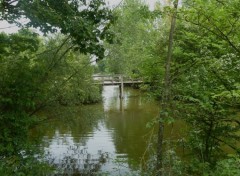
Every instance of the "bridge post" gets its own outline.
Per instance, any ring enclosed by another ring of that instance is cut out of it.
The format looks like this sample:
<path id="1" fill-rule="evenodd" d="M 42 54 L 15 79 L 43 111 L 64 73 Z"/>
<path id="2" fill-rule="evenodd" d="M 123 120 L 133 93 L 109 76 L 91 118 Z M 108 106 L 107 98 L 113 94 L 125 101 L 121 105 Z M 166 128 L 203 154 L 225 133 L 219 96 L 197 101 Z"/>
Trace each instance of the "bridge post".
<path id="1" fill-rule="evenodd" d="M 123 76 L 121 75 L 118 77 L 120 78 L 120 82 L 121 82 L 119 86 L 120 91 L 120 95 L 119 95 L 122 100 L 123 98 L 123 90 L 124 86 L 123 81 Z"/>
<path id="2" fill-rule="evenodd" d="M 101 80 L 103 84 L 104 82 L 104 77 L 101 77 Z"/>

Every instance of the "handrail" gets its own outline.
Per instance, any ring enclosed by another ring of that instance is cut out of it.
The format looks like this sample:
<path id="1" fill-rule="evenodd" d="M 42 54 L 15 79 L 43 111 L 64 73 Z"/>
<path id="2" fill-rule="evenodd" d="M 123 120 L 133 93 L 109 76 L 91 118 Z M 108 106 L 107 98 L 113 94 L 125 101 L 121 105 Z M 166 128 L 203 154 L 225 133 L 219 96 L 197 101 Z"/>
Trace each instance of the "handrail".
<path id="1" fill-rule="evenodd" d="M 135 79 L 128 76 L 123 75 L 119 74 L 109 75 L 102 75 L 96 74 L 98 75 L 93 75 L 93 79 L 98 82 L 104 82 L 102 83 L 106 82 L 119 83 L 123 82 L 126 83 L 142 83 L 143 81 L 139 79 Z"/>

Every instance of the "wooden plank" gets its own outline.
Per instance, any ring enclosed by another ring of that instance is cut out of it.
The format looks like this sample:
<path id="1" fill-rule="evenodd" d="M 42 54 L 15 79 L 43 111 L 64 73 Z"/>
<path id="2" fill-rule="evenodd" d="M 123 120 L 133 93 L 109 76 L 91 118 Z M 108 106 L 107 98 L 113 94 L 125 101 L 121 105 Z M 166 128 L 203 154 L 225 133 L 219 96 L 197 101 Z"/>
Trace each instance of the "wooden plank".
<path id="1" fill-rule="evenodd" d="M 144 82 L 140 80 L 132 80 L 132 79 L 128 77 L 124 77 L 123 75 L 93 75 L 93 79 L 97 82 L 93 84 L 110 85 L 116 85 L 133 84 L 140 84 Z"/>
<path id="2" fill-rule="evenodd" d="M 93 84 L 102 85 L 119 85 L 122 83 L 120 82 L 97 82 Z M 123 82 L 123 84 L 142 84 L 143 82 L 144 81 L 140 81 L 136 82 Z"/>

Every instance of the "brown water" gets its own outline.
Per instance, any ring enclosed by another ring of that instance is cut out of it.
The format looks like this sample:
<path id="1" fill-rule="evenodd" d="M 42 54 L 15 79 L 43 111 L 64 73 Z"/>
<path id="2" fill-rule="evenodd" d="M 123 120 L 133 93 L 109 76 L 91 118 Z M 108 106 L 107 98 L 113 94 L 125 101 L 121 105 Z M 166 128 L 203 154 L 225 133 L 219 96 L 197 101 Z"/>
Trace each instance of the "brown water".
<path id="1" fill-rule="evenodd" d="M 150 145 L 149 141 L 151 134 L 156 134 L 156 131 L 146 127 L 148 123 L 158 116 L 160 110 L 157 102 L 150 100 L 138 90 L 129 88 L 124 89 L 124 100 L 119 100 L 119 90 L 118 86 L 107 86 L 102 90 L 103 102 L 92 105 L 66 107 L 62 106 L 58 107 L 52 107 L 44 111 L 39 114 L 50 119 L 41 124 L 31 131 L 31 136 L 32 140 L 37 141 L 39 146 L 44 152 L 46 160 L 58 168 L 58 175 L 80 175 L 96 175 L 93 173 L 109 173 L 109 175 L 139 175 L 137 172 L 141 163 L 148 154 L 146 151 L 150 151 L 155 148 L 154 145 Z M 174 124 L 166 125 L 164 135 L 168 141 L 175 140 L 180 141 L 185 139 L 182 131 L 187 129 L 185 124 L 180 120 L 176 120 Z M 177 154 L 181 157 L 187 152 L 180 144 L 176 149 Z M 227 148 L 222 148 L 231 154 L 233 152 Z"/>
<path id="2" fill-rule="evenodd" d="M 107 86 L 102 90 L 103 102 L 93 105 L 70 107 L 61 107 L 54 110 L 42 112 L 42 116 L 47 116 L 51 119 L 35 128 L 32 132 L 32 138 L 37 139 L 46 156 L 47 161 L 55 165 L 64 173 L 71 175 L 75 174 L 82 175 L 88 175 L 98 171 L 112 175 L 125 175 L 130 172 L 133 176 L 133 171 L 137 170 L 148 144 L 148 140 L 152 130 L 145 125 L 158 115 L 159 111 L 159 107 L 157 103 L 146 98 L 140 91 L 129 88 L 125 88 L 124 93 L 124 98 L 121 102 L 119 98 L 119 90 L 118 86 Z"/>

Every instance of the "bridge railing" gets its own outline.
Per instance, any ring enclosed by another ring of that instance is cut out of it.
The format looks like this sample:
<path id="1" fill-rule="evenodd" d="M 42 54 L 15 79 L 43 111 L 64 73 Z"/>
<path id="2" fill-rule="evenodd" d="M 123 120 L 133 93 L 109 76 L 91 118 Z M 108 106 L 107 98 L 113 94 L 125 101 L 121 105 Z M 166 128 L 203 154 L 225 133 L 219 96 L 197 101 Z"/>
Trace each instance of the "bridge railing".
<path id="1" fill-rule="evenodd" d="M 96 81 L 100 82 L 104 82 L 108 81 L 112 82 L 116 81 L 120 81 L 120 80 L 122 76 L 123 75 L 93 75 L 93 79 Z"/>
<path id="2" fill-rule="evenodd" d="M 138 80 L 136 82 L 136 79 L 133 80 L 133 79 L 127 76 L 121 75 L 101 75 L 97 74 L 99 75 L 93 75 L 93 78 L 97 83 L 94 84 L 109 85 L 119 85 L 120 94 L 119 95 L 120 98 L 123 98 L 123 94 L 124 84 L 137 84 L 135 83 L 140 84 L 143 82 Z"/>
<path id="3" fill-rule="evenodd" d="M 109 75 L 105 74 L 105 75 L 94 74 L 96 75 L 93 75 L 93 79 L 98 82 L 139 82 L 137 81 L 141 82 L 141 80 L 132 78 L 131 77 L 119 74 Z"/>

